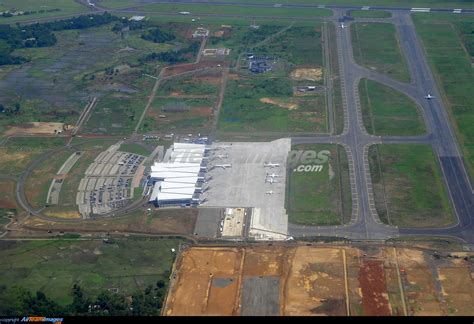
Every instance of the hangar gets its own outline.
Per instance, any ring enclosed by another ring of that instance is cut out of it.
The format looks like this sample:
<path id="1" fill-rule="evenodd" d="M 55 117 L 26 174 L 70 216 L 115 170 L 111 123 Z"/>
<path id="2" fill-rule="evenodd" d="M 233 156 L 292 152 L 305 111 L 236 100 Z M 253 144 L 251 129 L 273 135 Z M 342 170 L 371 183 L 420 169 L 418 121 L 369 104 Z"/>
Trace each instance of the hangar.
<path id="1" fill-rule="evenodd" d="M 204 174 L 207 170 L 206 163 L 207 159 L 206 155 L 207 151 L 206 145 L 202 144 L 180 143 L 174 143 L 172 147 L 166 152 L 165 156 L 161 162 L 157 162 L 151 167 L 150 180 L 153 184 L 153 189 L 149 201 L 150 203 L 154 203 L 156 207 L 182 205 L 188 206 L 199 203 L 199 194 L 203 191 L 198 182 L 204 180 Z"/>

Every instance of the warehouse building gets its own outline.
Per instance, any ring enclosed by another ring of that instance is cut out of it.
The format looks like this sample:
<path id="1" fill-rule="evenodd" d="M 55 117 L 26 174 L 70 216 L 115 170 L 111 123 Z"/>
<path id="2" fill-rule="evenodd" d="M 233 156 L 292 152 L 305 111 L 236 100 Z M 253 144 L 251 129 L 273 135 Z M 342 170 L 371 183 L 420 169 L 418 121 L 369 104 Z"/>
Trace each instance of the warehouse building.
<path id="1" fill-rule="evenodd" d="M 178 143 L 174 143 L 172 147 L 167 151 L 162 162 L 157 162 L 151 167 L 150 180 L 153 184 L 153 189 L 149 201 L 158 207 L 179 205 L 184 206 L 188 206 L 199 203 L 199 196 L 202 191 L 200 183 L 204 178 L 204 174 L 207 170 L 206 163 L 207 159 L 206 154 L 207 152 L 206 145 L 202 144 Z"/>

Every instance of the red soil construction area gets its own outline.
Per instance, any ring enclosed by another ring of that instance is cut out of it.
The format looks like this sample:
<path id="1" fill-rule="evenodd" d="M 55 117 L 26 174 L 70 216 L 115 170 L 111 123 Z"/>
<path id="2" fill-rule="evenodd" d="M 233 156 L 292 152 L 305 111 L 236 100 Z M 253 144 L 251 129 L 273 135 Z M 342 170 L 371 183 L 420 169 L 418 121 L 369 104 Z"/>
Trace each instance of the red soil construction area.
<path id="1" fill-rule="evenodd" d="M 364 315 L 371 316 L 389 316 L 391 315 L 386 284 L 383 262 L 381 261 L 364 260 L 362 263 L 359 274 L 359 281 L 362 293 L 362 302 Z"/>

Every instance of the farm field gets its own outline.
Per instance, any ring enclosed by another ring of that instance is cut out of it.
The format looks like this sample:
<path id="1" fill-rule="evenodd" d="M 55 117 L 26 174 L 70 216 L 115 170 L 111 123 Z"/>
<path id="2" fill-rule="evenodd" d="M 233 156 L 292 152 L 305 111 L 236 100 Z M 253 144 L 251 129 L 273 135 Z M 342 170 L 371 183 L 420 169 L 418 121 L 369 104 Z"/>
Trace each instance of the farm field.
<path id="1" fill-rule="evenodd" d="M 474 127 L 474 113 L 472 109 L 474 102 L 471 86 L 474 82 L 474 73 L 472 66 L 474 55 L 474 41 L 472 35 L 474 28 L 474 18 L 466 16 L 459 17 L 455 15 L 437 14 L 433 16 L 420 14 L 414 14 L 414 20 L 415 26 L 427 54 L 429 63 L 437 79 L 444 101 L 447 105 L 449 115 L 464 157 L 465 163 L 472 180 L 474 176 Z"/>
<path id="2" fill-rule="evenodd" d="M 359 84 L 359 92 L 363 117 L 364 125 L 369 134 L 378 135 L 420 135 L 426 132 L 420 108 L 408 97 L 391 88 L 371 80 L 366 79 L 362 79 Z"/>
<path id="3" fill-rule="evenodd" d="M 369 148 L 369 159 L 370 169 L 374 190 L 375 205 L 380 219 L 385 223 L 402 227 L 444 227 L 454 222 L 454 217 L 437 159 L 430 146 L 411 144 L 398 144 L 394 145 L 374 145 Z"/>
<path id="4" fill-rule="evenodd" d="M 443 254 L 437 260 L 432 258 L 432 251 L 381 246 L 365 247 L 333 246 L 329 247 L 297 246 L 280 246 L 224 247 L 192 247 L 182 252 L 178 257 L 174 266 L 177 276 L 171 282 L 163 313 L 165 315 L 297 315 L 301 316 L 316 315 L 370 315 L 375 316 L 386 315 L 463 315 L 472 314 L 472 310 L 467 310 L 465 305 L 473 302 L 473 280 L 466 275 L 472 262 L 466 254 L 460 252 L 457 260 Z M 443 292 L 448 292 L 450 301 L 449 308 L 439 301 L 441 292 L 435 288 L 439 283 Z M 442 274 L 450 272 L 451 278 L 458 276 L 463 279 L 455 282 L 442 276 L 434 276 L 431 268 L 438 269 Z M 461 299 L 451 298 L 460 293 Z"/>
<path id="5" fill-rule="evenodd" d="M 395 28 L 392 24 L 378 23 L 355 23 L 351 25 L 351 32 L 354 58 L 357 63 L 361 65 L 387 75 L 401 82 L 410 82 L 410 76 L 406 62 L 399 45 Z"/>
<path id="6" fill-rule="evenodd" d="M 0 242 L 0 254 L 2 261 L 0 268 L 0 287 L 0 300 L 8 300 L 9 294 L 13 293 L 20 286 L 34 294 L 38 291 L 42 291 L 55 302 L 61 305 L 67 305 L 73 301 L 72 288 L 75 283 L 80 285 L 85 295 L 89 297 L 96 297 L 99 293 L 116 288 L 117 293 L 124 294 L 131 294 L 138 290 L 142 290 L 150 284 L 154 285 L 159 279 L 167 283 L 175 255 L 171 252 L 171 248 L 177 249 L 182 240 L 170 239 L 130 239 L 126 240 L 114 239 L 112 243 L 107 244 L 100 240 L 81 241 L 64 239 L 34 241 Z"/>
<path id="7" fill-rule="evenodd" d="M 297 172 L 296 167 L 288 171 L 286 210 L 288 214 L 288 221 L 292 223 L 308 225 L 340 225 L 349 222 L 351 217 L 351 197 L 347 156 L 343 147 L 338 145 L 321 145 L 297 145 L 292 147 L 292 151 L 303 150 L 313 150 L 319 153 L 323 151 L 330 151 L 327 155 L 329 158 L 328 162 L 320 164 L 324 168 L 319 172 Z"/>

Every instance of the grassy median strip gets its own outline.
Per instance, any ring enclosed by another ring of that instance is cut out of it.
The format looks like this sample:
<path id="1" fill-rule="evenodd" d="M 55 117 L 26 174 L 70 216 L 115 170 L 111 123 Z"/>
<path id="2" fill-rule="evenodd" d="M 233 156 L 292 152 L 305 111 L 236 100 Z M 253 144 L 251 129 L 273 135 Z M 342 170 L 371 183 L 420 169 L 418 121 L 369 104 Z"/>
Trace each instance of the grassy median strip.
<path id="1" fill-rule="evenodd" d="M 420 135 L 425 133 L 424 123 L 421 112 L 415 103 L 407 96 L 391 88 L 371 80 L 363 79 L 359 84 L 359 89 L 364 125 L 368 133 L 375 135 Z"/>
<path id="2" fill-rule="evenodd" d="M 373 184 L 376 209 L 382 221 L 389 224 L 404 227 L 443 227 L 454 223 L 454 217 L 443 180 L 441 171 L 436 157 L 430 146 L 418 144 L 398 144 L 394 145 L 377 145 L 371 146 L 369 153 L 370 170 Z"/>
<path id="3" fill-rule="evenodd" d="M 351 197 L 347 156 L 343 147 L 338 145 L 331 145 L 319 144 L 315 145 L 296 145 L 291 149 L 295 151 L 300 150 L 306 151 L 313 150 L 318 153 L 324 150 L 330 151 L 328 162 L 322 164 L 322 171 L 317 171 L 299 172 L 297 168 L 288 169 L 287 182 L 287 195 L 286 208 L 289 218 L 289 222 L 298 224 L 311 225 L 338 225 L 349 222 L 351 217 Z"/>
<path id="4" fill-rule="evenodd" d="M 354 23 L 351 27 L 351 32 L 354 57 L 357 63 L 361 65 L 387 75 L 401 82 L 410 82 L 410 75 L 399 45 L 395 28 L 392 24 L 382 23 Z"/>

